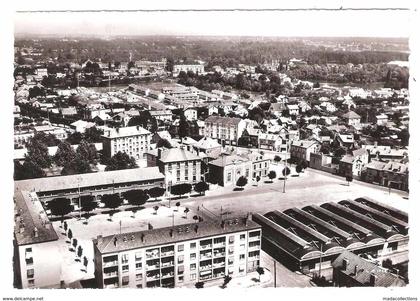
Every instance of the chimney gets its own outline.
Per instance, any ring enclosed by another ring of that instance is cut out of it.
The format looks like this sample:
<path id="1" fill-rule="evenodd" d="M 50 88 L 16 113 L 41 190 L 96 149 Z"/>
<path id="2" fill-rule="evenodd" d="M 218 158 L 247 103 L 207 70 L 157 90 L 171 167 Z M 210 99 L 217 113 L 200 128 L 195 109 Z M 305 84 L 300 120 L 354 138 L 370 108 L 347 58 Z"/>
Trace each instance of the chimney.
<path id="1" fill-rule="evenodd" d="M 344 258 L 342 264 L 342 268 L 343 270 L 347 270 L 347 268 L 349 264 L 349 260 L 346 258 Z"/>
<path id="2" fill-rule="evenodd" d="M 117 246 L 118 238 L 116 237 L 114 237 L 114 246 Z"/>
<path id="3" fill-rule="evenodd" d="M 354 275 L 357 276 L 358 269 L 358 265 L 355 265 L 354 268 Z"/>
<path id="4" fill-rule="evenodd" d="M 34 231 L 33 229 L 34 233 L 34 237 L 38 237 L 38 231 L 37 227 L 34 227 Z"/>
<path id="5" fill-rule="evenodd" d="M 144 244 L 145 240 L 145 235 L 143 232 L 141 235 L 141 242 L 143 242 Z"/>
<path id="6" fill-rule="evenodd" d="M 248 213 L 245 220 L 245 226 L 248 226 L 250 220 L 251 222 L 252 219 L 252 214 Z"/>
<path id="7" fill-rule="evenodd" d="M 376 280 L 377 278 L 377 274 L 376 276 L 373 272 L 372 274 L 371 272 L 369 282 L 370 286 L 375 286 Z"/>
<path id="8" fill-rule="evenodd" d="M 199 226 L 197 225 L 195 225 L 194 229 L 197 234 L 198 232 Z"/>
<path id="9" fill-rule="evenodd" d="M 138 126 L 137 124 L 136 129 L 139 130 L 140 128 L 139 124 Z"/>
<path id="10" fill-rule="evenodd" d="M 162 149 L 160 148 L 158 148 L 158 154 L 157 158 L 160 159 L 161 157 Z"/>
<path id="11" fill-rule="evenodd" d="M 170 237 L 174 237 L 173 229 L 172 229 L 169 231 Z"/>
<path id="12" fill-rule="evenodd" d="M 221 226 L 224 230 L 226 226 L 225 225 L 225 221 L 223 221 L 221 222 Z"/>
<path id="13" fill-rule="evenodd" d="M 103 240 L 103 236 L 102 235 L 98 235 L 100 236 L 97 236 L 97 242 L 98 244 L 102 244 Z"/>

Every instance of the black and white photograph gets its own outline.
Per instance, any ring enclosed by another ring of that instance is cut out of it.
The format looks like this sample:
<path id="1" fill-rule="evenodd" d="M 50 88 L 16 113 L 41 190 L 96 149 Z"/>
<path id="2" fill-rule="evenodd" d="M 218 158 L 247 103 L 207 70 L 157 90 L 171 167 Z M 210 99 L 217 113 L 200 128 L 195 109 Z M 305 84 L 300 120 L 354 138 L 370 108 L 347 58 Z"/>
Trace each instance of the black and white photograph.
<path id="1" fill-rule="evenodd" d="M 2 93 L 2 185 L 5 189 L 1 207 L 2 300 L 52 300 L 136 298 L 214 299 L 295 298 L 306 299 L 417 300 L 416 286 L 418 282 L 416 232 L 419 154 L 416 150 L 416 97 L 414 19 L 419 17 L 417 10 L 403 2 L 352 2 L 258 3 L 155 3 L 107 4 L 96 1 L 87 5 L 19 3 L 10 15 L 4 63 Z"/>

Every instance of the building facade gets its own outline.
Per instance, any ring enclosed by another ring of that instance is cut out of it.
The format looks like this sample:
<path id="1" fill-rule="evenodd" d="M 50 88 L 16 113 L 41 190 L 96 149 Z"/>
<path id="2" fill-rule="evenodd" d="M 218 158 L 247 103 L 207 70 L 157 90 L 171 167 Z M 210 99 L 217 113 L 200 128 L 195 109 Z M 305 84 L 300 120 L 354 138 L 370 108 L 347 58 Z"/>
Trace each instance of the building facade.
<path id="1" fill-rule="evenodd" d="M 205 121 L 205 136 L 210 138 L 217 139 L 219 143 L 223 143 L 231 145 L 237 145 L 237 140 L 241 137 L 242 133 L 245 128 L 245 125 L 242 119 L 238 118 L 223 117 L 217 116 L 209 116 Z"/>
<path id="2" fill-rule="evenodd" d="M 105 134 L 102 136 L 103 140 L 103 147 L 104 155 L 109 158 L 113 156 L 119 152 L 123 152 L 137 160 L 142 159 L 145 153 L 150 149 L 151 139 L 151 133 L 147 130 L 139 126 L 130 126 L 132 127 L 127 127 L 111 129 L 105 130 Z"/>
<path id="3" fill-rule="evenodd" d="M 234 277 L 244 276 L 248 273 L 255 271 L 259 264 L 260 257 L 261 233 L 260 226 L 248 218 L 237 218 L 219 222 L 211 221 L 139 232 L 114 235 L 94 239 L 95 276 L 99 288 L 122 288 L 182 287 L 187 286 L 191 287 L 196 283 L 221 278 L 227 275 Z"/>

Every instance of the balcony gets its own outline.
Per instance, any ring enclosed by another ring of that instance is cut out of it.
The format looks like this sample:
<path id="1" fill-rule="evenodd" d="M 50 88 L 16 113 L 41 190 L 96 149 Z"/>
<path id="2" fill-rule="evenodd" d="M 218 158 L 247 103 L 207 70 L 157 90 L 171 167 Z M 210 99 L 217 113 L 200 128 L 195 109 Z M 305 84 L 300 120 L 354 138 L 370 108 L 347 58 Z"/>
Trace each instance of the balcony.
<path id="1" fill-rule="evenodd" d="M 216 268 L 225 267 L 225 262 L 221 262 L 219 263 L 215 263 L 213 264 L 213 268 Z"/>
<path id="2" fill-rule="evenodd" d="M 225 242 L 221 242 L 219 243 L 215 243 L 213 244 L 213 248 L 219 248 L 227 246 L 226 245 L 226 243 Z"/>
<path id="3" fill-rule="evenodd" d="M 115 283 L 106 285 L 104 285 L 104 288 L 109 289 L 116 288 L 120 287 L 118 286 L 118 282 Z"/>
<path id="4" fill-rule="evenodd" d="M 200 266 L 199 269 L 201 271 L 210 270 L 212 267 L 212 265 L 207 265 L 205 266 Z"/>
<path id="5" fill-rule="evenodd" d="M 116 277 L 118 276 L 118 272 L 117 271 L 113 272 L 105 273 L 103 274 L 104 278 L 109 278 Z"/>
<path id="6" fill-rule="evenodd" d="M 146 253 L 146 259 L 158 259 L 159 257 L 159 253 Z"/>
<path id="7" fill-rule="evenodd" d="M 106 267 L 108 267 L 118 266 L 118 261 L 107 261 L 109 262 L 104 262 L 103 265 L 104 269 Z"/>
<path id="8" fill-rule="evenodd" d="M 152 265 L 147 265 L 146 267 L 146 271 L 148 271 L 155 270 L 160 268 L 160 264 L 156 264 Z"/>
<path id="9" fill-rule="evenodd" d="M 215 252 L 213 257 L 215 258 L 224 257 L 225 256 L 225 252 Z"/>
<path id="10" fill-rule="evenodd" d="M 172 261 L 168 262 L 162 262 L 161 265 L 162 268 L 167 267 L 174 266 L 174 262 Z"/>
<path id="11" fill-rule="evenodd" d="M 212 247 L 212 245 L 210 244 L 206 244 L 208 245 L 200 245 L 200 250 L 205 250 L 213 248 Z"/>
<path id="12" fill-rule="evenodd" d="M 251 256 L 253 257 L 248 257 L 248 261 L 253 261 L 261 259 L 260 258 L 260 256 Z"/>
<path id="13" fill-rule="evenodd" d="M 174 272 L 169 272 L 171 273 L 162 274 L 161 279 L 169 278 L 174 276 Z"/>
<path id="14" fill-rule="evenodd" d="M 261 236 L 259 235 L 257 236 L 249 236 L 248 240 L 249 242 L 256 241 L 260 240 Z"/>
<path id="15" fill-rule="evenodd" d="M 156 275 L 146 277 L 146 281 L 152 281 L 159 280 L 160 278 L 160 274 L 156 274 Z"/>
<path id="16" fill-rule="evenodd" d="M 211 253 L 207 253 L 207 254 L 200 255 L 200 260 L 202 260 L 211 259 L 212 257 Z"/>
<path id="17" fill-rule="evenodd" d="M 174 256 L 175 252 L 173 251 L 168 251 L 166 252 L 161 252 L 161 257 L 167 257 Z"/>
<path id="18" fill-rule="evenodd" d="M 260 249 L 260 245 L 259 244 L 257 245 L 249 246 L 248 249 L 248 251 L 252 251 L 259 250 Z"/>

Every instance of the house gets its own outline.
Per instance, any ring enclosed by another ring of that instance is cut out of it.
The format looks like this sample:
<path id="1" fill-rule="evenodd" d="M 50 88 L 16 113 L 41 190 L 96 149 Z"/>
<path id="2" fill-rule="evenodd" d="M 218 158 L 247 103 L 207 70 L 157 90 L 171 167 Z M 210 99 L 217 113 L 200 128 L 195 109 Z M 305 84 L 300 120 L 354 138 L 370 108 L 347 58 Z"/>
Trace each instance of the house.
<path id="1" fill-rule="evenodd" d="M 249 179 L 252 171 L 252 161 L 248 158 L 236 155 L 222 155 L 221 157 L 215 160 L 209 162 L 209 180 L 210 182 L 219 184 L 221 186 L 229 186 L 236 185 L 237 180 L 242 176 L 243 176 Z"/>
<path id="2" fill-rule="evenodd" d="M 152 135 L 151 142 L 152 144 L 156 144 L 161 140 L 168 140 L 166 141 L 171 142 L 172 138 L 169 132 L 167 131 L 157 131 Z"/>
<path id="3" fill-rule="evenodd" d="M 339 165 L 339 172 L 342 176 L 346 176 L 350 175 L 358 177 L 360 177 L 363 169 L 369 162 L 369 155 L 366 149 L 360 148 L 361 149 L 354 150 L 351 155 L 346 155 L 340 160 Z"/>
<path id="4" fill-rule="evenodd" d="M 318 141 L 314 140 L 295 140 L 291 142 L 290 153 L 290 158 L 295 162 L 297 162 L 306 161 L 308 164 L 310 160 L 310 155 L 311 153 L 315 153 L 319 151 L 321 145 Z"/>
<path id="5" fill-rule="evenodd" d="M 241 136 L 243 131 L 245 128 L 245 123 L 241 118 L 222 117 L 213 115 L 208 117 L 205 121 L 205 129 L 204 136 L 215 139 L 217 139 L 219 143 L 233 145 L 237 145 L 238 140 Z"/>
<path id="6" fill-rule="evenodd" d="M 401 287 L 406 286 L 404 280 L 397 275 L 391 273 L 386 269 L 351 252 L 346 250 L 339 255 L 332 263 L 333 271 L 333 275 L 332 279 L 335 286 L 344 287 L 359 287 L 363 286 L 374 287 Z"/>
<path id="7" fill-rule="evenodd" d="M 149 111 L 150 115 L 158 120 L 171 122 L 172 120 L 173 113 L 169 110 L 158 110 L 156 111 Z"/>
<path id="8" fill-rule="evenodd" d="M 408 168 L 408 163 L 401 163 L 393 161 L 385 162 L 373 161 L 366 165 L 366 171 L 363 177 L 366 182 L 378 184 L 382 186 L 387 187 L 408 191 L 408 177 L 409 173 Z"/>
<path id="9" fill-rule="evenodd" d="M 330 102 L 327 101 L 320 104 L 321 109 L 322 108 L 326 111 L 332 113 L 337 111 L 337 109 L 335 105 Z"/>
<path id="10" fill-rule="evenodd" d="M 335 136 L 334 141 L 340 145 L 340 146 L 345 148 L 349 148 L 353 147 L 355 142 L 353 134 L 346 134 L 336 133 Z"/>
<path id="11" fill-rule="evenodd" d="M 376 123 L 378 126 L 382 126 L 387 124 L 388 122 L 388 116 L 385 114 L 380 114 L 375 116 Z"/>
<path id="12" fill-rule="evenodd" d="M 87 130 L 86 129 L 90 128 L 95 126 L 95 123 L 91 122 L 89 122 L 82 120 L 78 120 L 70 124 L 70 128 L 74 129 L 76 132 L 83 133 Z"/>
<path id="13" fill-rule="evenodd" d="M 174 64 L 173 69 L 172 75 L 175 77 L 177 77 L 181 71 L 185 72 L 186 73 L 190 71 L 191 72 L 199 74 L 203 74 L 204 72 L 204 65 L 202 64 Z"/>
<path id="14" fill-rule="evenodd" d="M 121 152 L 125 153 L 131 157 L 135 158 L 137 160 L 142 159 L 145 152 L 146 152 L 150 149 L 151 139 L 151 133 L 147 130 L 139 126 L 132 126 L 130 127 L 112 128 L 108 128 L 104 133 L 102 137 L 103 141 L 103 154 L 109 158 L 113 157 L 116 153 Z"/>
<path id="15" fill-rule="evenodd" d="M 287 147 L 286 140 L 281 138 L 280 135 L 276 134 L 261 133 L 259 136 L 259 146 L 261 149 L 265 149 L 279 152 L 283 153 L 286 152 Z"/>
<path id="16" fill-rule="evenodd" d="M 299 113 L 299 106 L 297 105 L 287 105 L 287 109 L 288 109 L 290 115 L 298 115 Z"/>
<path id="17" fill-rule="evenodd" d="M 283 103 L 271 103 L 269 108 L 269 112 L 279 117 L 280 116 L 281 116 L 282 111 L 286 109 L 287 108 L 285 104 Z"/>
<path id="18" fill-rule="evenodd" d="M 301 112 L 305 112 L 309 110 L 311 110 L 311 106 L 305 101 L 300 101 L 298 105 L 300 109 Z"/>
<path id="19" fill-rule="evenodd" d="M 192 121 L 193 121 L 197 120 L 198 116 L 196 115 L 198 115 L 197 110 L 196 108 L 188 108 L 184 110 L 184 116 L 185 116 L 187 120 Z"/>
<path id="20" fill-rule="evenodd" d="M 349 125 L 356 125 L 360 124 L 361 116 L 356 113 L 352 111 L 350 111 L 342 115 L 343 120 Z"/>
<path id="21" fill-rule="evenodd" d="M 61 113 L 63 116 L 64 117 L 69 116 L 73 116 L 77 115 L 77 111 L 75 107 L 69 107 L 65 108 L 61 108 Z"/>
<path id="22" fill-rule="evenodd" d="M 194 148 L 200 152 L 204 153 L 205 154 L 209 157 L 215 159 L 219 157 L 222 151 L 222 146 L 214 139 L 206 137 L 204 137 L 201 139 L 193 145 Z"/>
<path id="23" fill-rule="evenodd" d="M 347 107 L 347 109 L 350 110 L 352 108 L 356 108 L 356 105 L 352 98 L 348 95 L 344 96 L 344 101 L 343 99 L 342 105 L 348 106 Z"/>
<path id="24" fill-rule="evenodd" d="M 165 175 L 166 182 L 168 185 L 172 185 L 184 183 L 198 183 L 201 179 L 201 158 L 196 154 L 190 151 L 188 151 L 186 147 L 182 146 L 179 148 L 173 148 L 167 149 L 161 147 L 147 152 L 146 155 L 148 167 L 159 166 L 159 171 Z"/>

